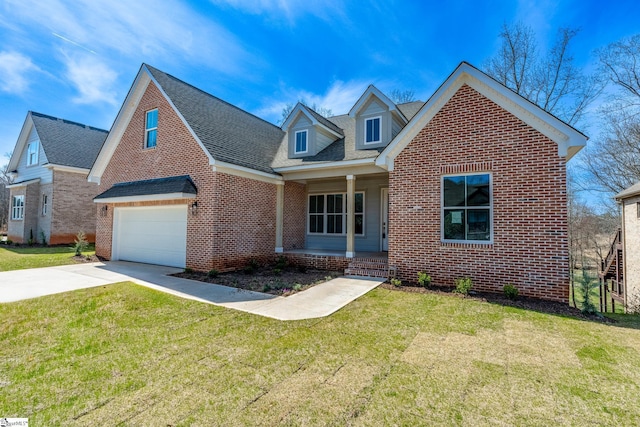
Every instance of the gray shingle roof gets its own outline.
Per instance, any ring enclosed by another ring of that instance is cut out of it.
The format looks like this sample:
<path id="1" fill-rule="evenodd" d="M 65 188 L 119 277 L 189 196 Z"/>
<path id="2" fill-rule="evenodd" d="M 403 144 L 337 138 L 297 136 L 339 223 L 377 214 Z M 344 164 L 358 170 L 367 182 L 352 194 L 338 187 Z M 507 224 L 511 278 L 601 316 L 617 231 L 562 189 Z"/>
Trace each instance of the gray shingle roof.
<path id="1" fill-rule="evenodd" d="M 188 84 L 172 76 L 145 64 L 153 77 L 159 84 L 214 159 L 233 164 L 269 173 L 273 172 L 270 165 L 284 136 L 284 132 L 280 128 L 226 102 Z"/>
<path id="2" fill-rule="evenodd" d="M 305 109 L 308 112 L 317 120 L 323 125 L 328 128 L 341 135 L 343 135 L 343 130 L 337 126 L 337 125 L 318 113 L 311 108 L 301 103 L 301 107 Z"/>
<path id="3" fill-rule="evenodd" d="M 640 182 L 639 182 L 635 184 L 622 191 L 615 195 L 615 199 L 621 200 L 626 198 L 640 194 Z"/>
<path id="4" fill-rule="evenodd" d="M 87 169 L 91 168 L 108 134 L 108 131 L 61 119 L 35 112 L 30 112 L 36 130 L 49 163 L 54 164 Z"/>
<path id="5" fill-rule="evenodd" d="M 197 194 L 197 189 L 191 178 L 187 175 L 178 176 L 129 182 L 117 183 L 107 190 L 93 199 L 104 199 L 108 198 L 133 196 L 167 194 L 176 193 Z"/>

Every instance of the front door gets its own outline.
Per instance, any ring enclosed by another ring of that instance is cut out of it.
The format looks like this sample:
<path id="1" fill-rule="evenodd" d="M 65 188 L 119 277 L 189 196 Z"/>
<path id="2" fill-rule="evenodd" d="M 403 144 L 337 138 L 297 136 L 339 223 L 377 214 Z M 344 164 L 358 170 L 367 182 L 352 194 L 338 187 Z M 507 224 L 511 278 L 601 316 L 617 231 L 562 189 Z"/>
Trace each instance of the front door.
<path id="1" fill-rule="evenodd" d="M 382 188 L 381 201 L 381 247 L 382 251 L 388 251 L 388 233 L 389 211 L 389 199 L 388 188 Z"/>

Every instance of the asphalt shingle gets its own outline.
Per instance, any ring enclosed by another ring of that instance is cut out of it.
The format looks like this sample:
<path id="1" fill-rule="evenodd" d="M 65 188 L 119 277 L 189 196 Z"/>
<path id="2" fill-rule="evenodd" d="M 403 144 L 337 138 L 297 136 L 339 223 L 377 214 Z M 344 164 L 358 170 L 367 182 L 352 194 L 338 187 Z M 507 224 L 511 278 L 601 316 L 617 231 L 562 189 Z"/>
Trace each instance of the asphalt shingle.
<path id="1" fill-rule="evenodd" d="M 88 126 L 78 123 L 34 112 L 30 112 L 36 130 L 49 163 L 60 165 L 87 169 L 91 168 L 108 134 L 108 131 Z"/>
<path id="2" fill-rule="evenodd" d="M 117 183 L 107 190 L 94 198 L 101 199 L 120 197 L 166 194 L 176 193 L 197 194 L 197 189 L 190 176 L 186 175 L 129 182 Z"/>

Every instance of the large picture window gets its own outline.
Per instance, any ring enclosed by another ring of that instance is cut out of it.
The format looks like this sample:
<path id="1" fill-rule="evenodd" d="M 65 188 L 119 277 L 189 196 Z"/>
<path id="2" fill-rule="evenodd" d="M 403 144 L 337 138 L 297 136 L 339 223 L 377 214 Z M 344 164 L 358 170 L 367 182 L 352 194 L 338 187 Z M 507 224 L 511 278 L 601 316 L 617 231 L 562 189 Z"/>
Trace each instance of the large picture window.
<path id="1" fill-rule="evenodd" d="M 151 148 L 157 146 L 157 138 L 158 116 L 158 110 L 154 109 L 146 112 L 145 131 L 145 148 Z"/>
<path id="2" fill-rule="evenodd" d="M 13 196 L 12 200 L 11 211 L 11 220 L 22 220 L 24 216 L 24 195 L 19 195 L 17 196 Z"/>
<path id="3" fill-rule="evenodd" d="M 334 194 L 315 194 L 309 196 L 308 231 L 311 234 L 325 234 L 342 235 L 346 234 L 346 220 L 347 212 L 346 193 L 336 193 Z M 354 220 L 354 233 L 359 236 L 364 234 L 364 192 L 356 192 L 354 195 Z"/>
<path id="4" fill-rule="evenodd" d="M 492 240 L 492 207 L 491 178 L 490 174 L 474 174 L 472 175 L 446 176 L 442 177 L 442 236 L 444 241 L 463 241 L 476 242 L 481 241 L 488 242 Z"/>

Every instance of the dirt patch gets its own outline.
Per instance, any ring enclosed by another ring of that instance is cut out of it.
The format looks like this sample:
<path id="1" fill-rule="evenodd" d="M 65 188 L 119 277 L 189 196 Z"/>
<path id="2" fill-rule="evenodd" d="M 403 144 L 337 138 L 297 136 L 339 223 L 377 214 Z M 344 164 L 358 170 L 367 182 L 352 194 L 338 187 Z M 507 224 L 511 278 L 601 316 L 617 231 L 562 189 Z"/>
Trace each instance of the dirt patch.
<path id="1" fill-rule="evenodd" d="M 86 263 L 97 262 L 102 261 L 95 255 L 83 255 L 79 256 L 72 256 L 73 260 L 77 263 Z"/>
<path id="2" fill-rule="evenodd" d="M 174 274 L 174 276 L 248 290 L 283 296 L 287 296 L 309 288 L 317 284 L 342 276 L 342 272 L 323 271 L 292 266 L 283 267 L 276 265 L 262 265 L 258 266 L 247 266 L 244 270 L 216 274 L 210 274 L 205 272 L 189 271 Z"/>
<path id="3" fill-rule="evenodd" d="M 426 293 L 447 294 L 461 298 L 469 298 L 480 301 L 530 310 L 550 314 L 580 318 L 580 319 L 605 323 L 616 323 L 616 320 L 600 315 L 590 315 L 583 313 L 578 309 L 563 303 L 519 296 L 514 300 L 507 299 L 503 294 L 493 293 L 474 292 L 467 296 L 452 292 L 454 288 L 441 287 L 443 288 L 428 287 L 430 288 L 406 286 L 397 287 L 385 282 L 380 287 L 386 289 L 397 291 L 416 293 Z"/>

